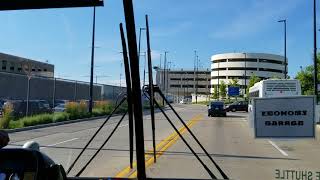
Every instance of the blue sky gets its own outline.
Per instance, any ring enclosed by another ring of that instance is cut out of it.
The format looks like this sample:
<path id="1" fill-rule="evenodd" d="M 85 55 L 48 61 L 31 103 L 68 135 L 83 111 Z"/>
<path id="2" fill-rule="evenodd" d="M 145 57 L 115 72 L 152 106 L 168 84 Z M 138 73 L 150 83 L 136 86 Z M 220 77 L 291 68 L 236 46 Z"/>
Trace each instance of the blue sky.
<path id="1" fill-rule="evenodd" d="M 169 51 L 168 60 L 173 62 L 172 68 L 193 68 L 194 50 L 197 50 L 203 68 L 210 68 L 210 57 L 216 53 L 235 52 L 258 52 L 283 54 L 283 24 L 278 23 L 277 20 L 287 18 L 287 54 L 289 61 L 289 75 L 294 77 L 300 66 L 304 67 L 312 63 L 313 36 L 312 31 L 313 26 L 312 12 L 313 0 L 196 0 L 134 0 L 137 35 L 139 28 L 145 26 L 144 14 L 149 14 L 152 52 L 153 52 L 153 64 L 158 66 L 161 52 Z M 1 30 L 0 37 L 0 51 L 6 53 L 43 61 L 47 60 L 55 66 L 56 76 L 71 79 L 88 81 L 88 76 L 90 72 L 90 53 L 92 25 L 92 8 L 77 8 L 73 9 L 38 10 L 28 11 L 9 11 L 0 13 Z M 96 75 L 103 76 L 98 81 L 102 83 L 115 84 L 119 85 L 120 73 L 123 73 L 121 66 L 122 57 L 120 53 L 121 49 L 119 30 L 119 23 L 124 21 L 122 0 L 105 0 L 105 6 L 97 8 L 96 55 Z M 142 37 L 142 52 L 146 49 L 145 37 Z M 320 22 L 320 4 L 318 0 L 318 22 Z M 140 63 L 142 68 L 144 63 Z"/>

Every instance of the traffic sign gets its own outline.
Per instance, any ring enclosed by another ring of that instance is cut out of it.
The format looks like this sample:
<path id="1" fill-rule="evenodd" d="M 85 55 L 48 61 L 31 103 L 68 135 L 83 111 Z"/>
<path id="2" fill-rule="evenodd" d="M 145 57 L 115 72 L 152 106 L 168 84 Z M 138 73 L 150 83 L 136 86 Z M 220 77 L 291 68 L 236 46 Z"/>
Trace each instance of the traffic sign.
<path id="1" fill-rule="evenodd" d="M 238 87 L 229 87 L 228 90 L 228 95 L 231 96 L 239 96 L 240 92 L 240 88 Z"/>
<path id="2" fill-rule="evenodd" d="M 315 136 L 315 96 L 294 96 L 290 97 L 264 98 L 253 98 L 253 116 L 255 133 L 255 137 L 258 138 L 314 138 Z"/>

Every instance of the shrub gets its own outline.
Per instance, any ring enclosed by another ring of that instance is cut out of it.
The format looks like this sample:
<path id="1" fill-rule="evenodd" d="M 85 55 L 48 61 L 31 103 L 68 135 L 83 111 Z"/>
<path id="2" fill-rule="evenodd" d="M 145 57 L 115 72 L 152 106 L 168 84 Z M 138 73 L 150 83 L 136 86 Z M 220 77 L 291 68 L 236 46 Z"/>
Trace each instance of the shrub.
<path id="1" fill-rule="evenodd" d="M 53 122 L 59 122 L 66 121 L 70 118 L 69 117 L 68 113 L 64 112 L 60 112 L 62 113 L 54 113 L 53 116 Z"/>
<path id="2" fill-rule="evenodd" d="M 103 111 L 103 115 L 106 115 L 111 113 L 114 107 L 112 103 L 109 101 L 96 101 L 94 107 L 94 109 L 98 109 Z"/>
<path id="3" fill-rule="evenodd" d="M 78 108 L 79 106 L 79 114 L 80 118 L 83 118 L 88 117 L 88 106 L 86 102 L 84 101 L 80 101 Z"/>
<path id="4" fill-rule="evenodd" d="M 80 103 L 74 102 L 68 102 L 66 105 L 66 111 L 69 115 L 69 118 L 73 120 L 74 119 L 78 119 L 83 118 L 90 117 L 89 113 L 88 112 L 88 106 L 85 101 L 80 101 Z"/>
<path id="5" fill-rule="evenodd" d="M 3 116 L 0 120 L 0 127 L 1 129 L 5 129 L 9 128 L 10 121 L 13 119 L 13 108 L 12 104 L 8 103 L 9 104 L 6 104 L 3 110 Z"/>
<path id="6" fill-rule="evenodd" d="M 24 126 L 22 121 L 10 121 L 9 125 L 9 129 L 13 129 L 25 127 Z"/>
<path id="7" fill-rule="evenodd" d="M 103 109 L 94 108 L 92 112 L 92 114 L 94 117 L 99 116 L 101 116 L 106 115 L 104 111 L 103 110 Z"/>
<path id="8" fill-rule="evenodd" d="M 69 114 L 69 118 L 72 119 L 78 119 L 79 117 L 79 104 L 75 102 L 68 102 L 65 107 L 66 109 L 65 111 Z"/>
<path id="9" fill-rule="evenodd" d="M 32 126 L 41 124 L 45 124 L 52 123 L 53 121 L 53 116 L 49 114 L 40 114 L 42 115 L 38 115 L 27 117 L 25 117 L 19 120 L 20 121 L 22 121 L 24 127 Z"/>
<path id="10" fill-rule="evenodd" d="M 128 107 L 127 101 L 125 101 L 118 109 L 116 112 L 117 113 L 123 113 L 127 111 Z"/>

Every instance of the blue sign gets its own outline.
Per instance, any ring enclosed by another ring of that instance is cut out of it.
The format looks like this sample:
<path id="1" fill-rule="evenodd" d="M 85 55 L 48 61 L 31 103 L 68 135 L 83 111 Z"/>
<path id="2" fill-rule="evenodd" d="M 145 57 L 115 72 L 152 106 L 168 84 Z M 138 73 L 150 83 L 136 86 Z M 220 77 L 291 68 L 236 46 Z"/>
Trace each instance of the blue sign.
<path id="1" fill-rule="evenodd" d="M 229 87 L 228 90 L 228 95 L 231 96 L 238 96 L 240 93 L 240 88 L 238 87 Z"/>

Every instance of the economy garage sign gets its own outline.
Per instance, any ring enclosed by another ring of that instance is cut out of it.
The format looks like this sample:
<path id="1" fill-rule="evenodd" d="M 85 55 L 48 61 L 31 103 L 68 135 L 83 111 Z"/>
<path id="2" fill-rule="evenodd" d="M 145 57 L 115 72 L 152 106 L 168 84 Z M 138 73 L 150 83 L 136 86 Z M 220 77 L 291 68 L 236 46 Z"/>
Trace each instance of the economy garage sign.
<path id="1" fill-rule="evenodd" d="M 254 123 L 255 133 L 255 137 L 260 138 L 283 138 L 290 137 L 294 138 L 303 137 L 315 137 L 315 100 L 314 96 L 291 96 L 293 97 L 269 98 L 257 98 L 253 99 Z"/>

